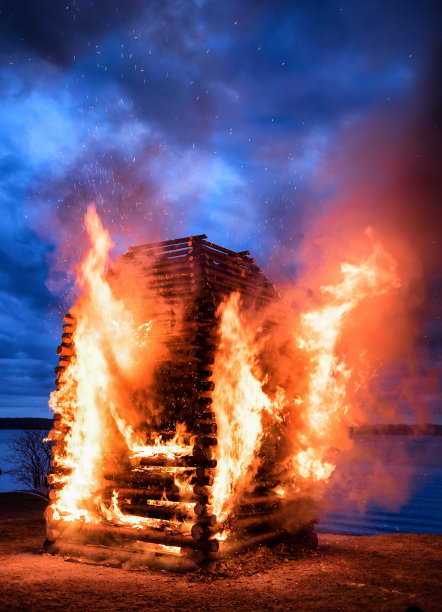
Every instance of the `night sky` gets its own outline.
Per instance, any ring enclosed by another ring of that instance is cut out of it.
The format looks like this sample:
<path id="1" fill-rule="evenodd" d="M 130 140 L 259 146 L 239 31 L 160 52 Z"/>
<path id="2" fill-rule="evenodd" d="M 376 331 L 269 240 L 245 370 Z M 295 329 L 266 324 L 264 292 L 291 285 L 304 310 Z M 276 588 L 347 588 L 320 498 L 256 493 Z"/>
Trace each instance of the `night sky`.
<path id="1" fill-rule="evenodd" d="M 318 222 L 339 233 L 345 216 L 338 211 L 350 208 L 362 222 L 398 228 L 420 258 L 425 288 L 423 331 L 434 358 L 441 343 L 440 308 L 440 163 L 440 2 L 423 0 L 259 1 L 79 0 L 0 0 L 0 260 L 0 416 L 50 416 L 46 403 L 54 382 L 55 350 L 61 334 L 61 316 L 72 302 L 72 267 L 84 248 L 83 214 L 90 203 L 94 203 L 113 237 L 116 255 L 136 243 L 203 233 L 226 247 L 249 250 L 276 281 L 296 276 Z"/>

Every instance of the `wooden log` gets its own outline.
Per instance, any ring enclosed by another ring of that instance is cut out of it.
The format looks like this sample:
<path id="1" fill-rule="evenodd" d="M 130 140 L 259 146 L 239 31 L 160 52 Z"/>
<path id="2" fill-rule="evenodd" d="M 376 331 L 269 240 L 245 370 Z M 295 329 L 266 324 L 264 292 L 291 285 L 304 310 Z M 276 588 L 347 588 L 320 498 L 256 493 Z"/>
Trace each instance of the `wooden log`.
<path id="1" fill-rule="evenodd" d="M 118 543 L 136 541 L 148 542 L 168 546 L 201 550 L 205 550 L 209 552 L 216 552 L 219 548 L 219 542 L 215 539 L 207 540 L 203 538 L 195 540 L 190 532 L 161 528 L 152 528 L 143 526 L 142 528 L 121 527 L 116 525 L 109 525 L 85 523 L 76 523 L 59 521 L 55 521 L 50 527 L 60 531 L 60 537 L 58 541 L 76 539 L 94 544 L 103 542 L 116 542 Z M 202 525 L 206 533 L 213 528 Z"/>
<path id="2" fill-rule="evenodd" d="M 230 277 L 233 277 L 239 279 L 244 279 L 254 283 L 261 283 L 268 279 L 259 270 L 257 267 L 256 269 L 246 266 L 242 266 L 239 262 L 235 262 L 223 259 L 215 258 L 205 254 L 200 261 L 200 265 L 202 269 L 207 268 L 212 269 L 223 273 Z"/>
<path id="3" fill-rule="evenodd" d="M 217 533 L 216 529 L 207 524 L 202 523 L 198 523 L 193 525 L 191 529 L 191 533 L 192 539 L 196 542 L 200 542 L 206 540 L 213 537 Z"/>
<path id="4" fill-rule="evenodd" d="M 150 280 L 149 281 L 150 288 L 161 295 L 180 296 L 187 296 L 194 294 L 198 288 L 198 279 L 194 278 L 189 275 L 183 275 L 179 278 L 167 280 L 154 279 Z"/>
<path id="5" fill-rule="evenodd" d="M 133 250 L 119 257 L 124 260 L 126 259 L 129 264 L 133 261 L 139 261 L 143 259 L 148 259 L 154 262 L 159 258 L 163 258 L 172 256 L 177 252 L 184 250 L 191 253 L 193 250 L 194 243 L 189 244 L 189 242 L 185 242 L 174 245 L 145 249 Z M 137 249 L 137 246 L 132 248 Z"/>
<path id="6" fill-rule="evenodd" d="M 179 507 L 157 506 L 149 504 L 124 504 L 120 506 L 123 513 L 128 514 L 133 516 L 137 516 L 153 518 L 169 520 L 173 519 L 180 522 L 186 521 L 192 516 L 192 512 L 181 506 Z"/>
<path id="7" fill-rule="evenodd" d="M 184 572 L 197 570 L 204 560 L 204 556 L 192 558 L 185 555 L 173 555 L 165 551 L 161 553 L 157 551 L 149 553 L 110 547 L 87 545 L 60 541 L 49 543 L 45 551 L 50 554 L 57 554 L 63 556 L 71 556 L 78 559 L 84 559 L 91 560 L 97 563 L 103 563 L 131 568 L 142 567 L 151 567 L 164 570 L 180 571 Z"/>
<path id="8" fill-rule="evenodd" d="M 218 439 L 214 436 L 201 436 L 197 435 L 199 436 L 192 436 L 191 442 L 196 446 L 203 447 L 203 448 L 208 447 L 213 447 L 217 446 L 218 442 Z"/>
<path id="9" fill-rule="evenodd" d="M 245 255 L 239 255 L 245 252 L 236 252 L 216 244 L 208 241 L 205 239 L 201 239 L 201 243 L 206 251 L 210 250 L 214 251 L 218 251 L 236 259 L 240 259 L 246 262 L 251 262 L 251 258 Z"/>
<path id="10" fill-rule="evenodd" d="M 204 486 L 196 484 L 193 487 L 193 491 L 195 495 L 199 496 L 203 496 L 209 498 L 211 495 L 211 490 L 209 486 Z"/>
<path id="11" fill-rule="evenodd" d="M 154 260 L 153 267 L 165 265 L 169 262 L 173 263 L 175 259 L 180 259 L 183 257 L 189 258 L 193 253 L 193 244 L 194 243 L 190 244 L 186 244 L 176 245 L 176 249 L 168 249 L 145 252 L 145 256 L 149 257 L 149 258 Z"/>
<path id="12" fill-rule="evenodd" d="M 140 461 L 140 466 L 149 466 L 172 467 L 194 467 L 197 465 L 193 456 L 189 455 L 169 457 L 165 454 L 160 454 L 147 457 L 142 457 Z"/>
<path id="13" fill-rule="evenodd" d="M 200 465 L 196 468 L 195 472 L 195 476 L 198 478 L 203 478 L 209 475 L 213 476 L 215 472 L 213 468 L 205 466 Z M 215 459 L 215 463 L 216 465 L 216 461 Z"/>
<path id="14" fill-rule="evenodd" d="M 104 490 L 104 494 L 109 500 L 115 490 L 118 494 L 119 499 L 127 499 L 141 501 L 154 500 L 158 501 L 165 500 L 172 502 L 193 503 L 198 502 L 202 503 L 207 502 L 208 498 L 203 496 L 196 495 L 192 492 L 181 492 L 177 487 L 168 489 L 160 488 L 151 488 L 147 489 L 139 488 L 128 488 L 119 486 L 116 482 L 116 486 L 111 486 Z"/>
<path id="15" fill-rule="evenodd" d="M 74 352 L 72 344 L 70 344 L 62 343 L 61 345 L 57 347 L 56 351 L 57 355 L 63 355 L 72 356 Z"/>
<path id="16" fill-rule="evenodd" d="M 214 447 L 210 446 L 204 447 L 194 446 L 193 451 L 192 453 L 196 460 L 199 461 L 205 461 L 212 460 L 214 459 L 214 455 L 213 451 Z"/>
<path id="17" fill-rule="evenodd" d="M 217 423 L 214 421 L 208 420 L 210 421 L 200 421 L 197 425 L 198 433 L 201 434 L 205 435 L 216 434 L 217 432 Z"/>
<path id="18" fill-rule="evenodd" d="M 196 524 L 206 525 L 209 527 L 215 527 L 217 523 L 217 519 L 215 515 L 207 513 L 196 517 L 198 521 L 198 523 Z"/>
<path id="19" fill-rule="evenodd" d="M 209 280 L 215 277 L 237 284 L 242 287 L 246 287 L 253 289 L 262 285 L 266 282 L 264 276 L 253 274 L 247 274 L 239 272 L 236 273 L 222 264 L 217 264 L 207 261 L 202 269 L 206 276 Z"/>
<path id="20" fill-rule="evenodd" d="M 75 325 L 74 325 L 71 323 L 65 323 L 67 324 L 63 324 L 63 332 L 69 333 L 73 333 L 75 330 Z"/>
<path id="21" fill-rule="evenodd" d="M 151 273 L 144 269 L 143 279 L 147 280 L 156 286 L 171 285 L 180 283 L 185 284 L 189 282 L 198 282 L 198 277 L 192 263 L 182 263 L 175 265 L 172 269 L 171 265 L 160 270 L 153 270 Z"/>
<path id="22" fill-rule="evenodd" d="M 74 325 L 76 325 L 76 318 L 70 313 L 66 313 L 63 319 L 63 323 L 68 323 Z"/>
<path id="23" fill-rule="evenodd" d="M 129 251 L 134 252 L 143 249 L 145 250 L 156 249 L 159 247 L 167 247 L 175 245 L 186 242 L 187 243 L 189 242 L 200 241 L 208 237 L 204 234 L 192 236 L 176 239 L 157 242 L 148 243 L 140 245 L 134 246 L 136 247 L 130 246 L 128 247 Z"/>
<path id="24" fill-rule="evenodd" d="M 176 479 L 179 481 L 191 476 L 193 474 L 193 470 L 187 471 L 180 474 L 160 471 L 157 472 L 147 471 L 136 472 L 108 474 L 103 475 L 106 480 L 118 483 L 136 484 L 145 488 L 149 487 L 155 487 L 159 485 L 166 487 L 172 487 Z"/>
<path id="25" fill-rule="evenodd" d="M 62 342 L 66 344 L 72 344 L 73 338 L 73 333 L 67 332 L 63 332 L 62 335 Z"/>
<path id="26" fill-rule="evenodd" d="M 237 282 L 221 279 L 214 275 L 208 277 L 207 281 L 214 295 L 216 295 L 219 301 L 230 295 L 231 293 L 240 292 L 244 302 L 244 298 L 254 299 L 259 292 L 259 288 L 257 287 L 251 289 Z"/>
<path id="27" fill-rule="evenodd" d="M 199 467 L 206 468 L 215 468 L 217 464 L 216 460 L 210 460 L 205 462 L 204 465 L 196 461 L 194 455 L 189 455 L 170 457 L 163 454 L 159 454 L 148 457 L 142 457 L 140 461 L 140 466 L 150 466 L 173 467 L 195 467 L 199 470 Z"/>
<path id="28" fill-rule="evenodd" d="M 199 467 L 196 471 L 194 476 L 190 479 L 190 484 L 193 485 L 210 486 L 212 486 L 214 482 L 214 476 L 213 471 L 207 469 L 203 467 Z"/>

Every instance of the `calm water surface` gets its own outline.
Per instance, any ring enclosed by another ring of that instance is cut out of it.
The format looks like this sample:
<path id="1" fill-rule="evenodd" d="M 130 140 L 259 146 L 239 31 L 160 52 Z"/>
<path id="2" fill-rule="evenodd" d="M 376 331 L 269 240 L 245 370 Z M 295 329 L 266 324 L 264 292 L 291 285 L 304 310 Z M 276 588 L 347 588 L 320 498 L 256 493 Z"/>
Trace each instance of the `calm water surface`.
<path id="1" fill-rule="evenodd" d="M 389 472 L 394 482 L 401 484 L 407 482 L 408 498 L 403 501 L 402 506 L 391 511 L 374 502 L 368 503 L 363 514 L 359 513 L 355 507 L 348 503 L 340 505 L 338 510 L 330 512 L 321 518 L 316 530 L 324 532 L 370 535 L 384 533 L 435 533 L 442 534 L 442 437 L 427 437 L 412 439 L 402 436 L 357 436 L 354 440 L 362 458 L 339 468 L 345 474 L 348 480 L 359 483 L 360 495 L 364 495 L 363 487 L 364 479 L 369 477 L 373 470 L 373 463 L 387 461 L 391 466 Z M 18 433 L 16 430 L 0 430 L 0 467 L 3 473 L 0 476 L 0 493 L 24 488 L 4 472 L 10 467 L 7 443 L 10 438 Z M 390 491 L 385 491 L 387 498 Z"/>
<path id="2" fill-rule="evenodd" d="M 359 489 L 355 491 L 357 497 L 364 498 L 364 479 L 369 479 L 375 462 L 388 465 L 389 482 L 377 497 L 377 502 L 369 500 L 362 515 L 353 504 L 346 503 L 322 517 L 317 527 L 318 531 L 338 533 L 371 535 L 385 533 L 433 533 L 442 534 L 442 436 L 426 437 L 411 439 L 404 436 L 356 436 L 354 440 L 362 459 L 349 465 L 340 467 L 341 473 L 345 473 L 349 481 L 354 481 Z M 396 509 L 388 509 L 388 500 L 395 496 L 390 491 L 396 486 L 405 492 L 402 503 Z M 385 498 L 385 504 L 378 503 Z"/>

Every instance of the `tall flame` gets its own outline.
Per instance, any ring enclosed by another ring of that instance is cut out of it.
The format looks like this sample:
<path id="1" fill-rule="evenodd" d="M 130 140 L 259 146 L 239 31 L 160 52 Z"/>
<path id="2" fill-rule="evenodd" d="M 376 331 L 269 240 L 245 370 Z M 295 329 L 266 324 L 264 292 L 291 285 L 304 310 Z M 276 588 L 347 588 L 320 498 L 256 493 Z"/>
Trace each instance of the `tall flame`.
<path id="1" fill-rule="evenodd" d="M 252 331 L 248 329 L 240 315 L 240 295 L 234 292 L 228 300 L 221 305 L 218 312 L 220 318 L 219 335 L 220 339 L 215 361 L 213 379 L 215 383 L 213 405 L 218 425 L 217 471 L 213 489 L 213 505 L 214 511 L 220 521 L 225 520 L 231 511 L 236 498 L 253 475 L 250 470 L 260 445 L 263 432 L 262 427 L 262 414 L 265 412 L 278 414 L 279 404 L 271 400 L 262 389 L 263 383 L 256 375 L 256 366 L 258 351 Z"/>
<path id="2" fill-rule="evenodd" d="M 300 315 L 300 330 L 297 337 L 299 349 L 305 354 L 307 369 L 307 389 L 305 394 L 297 403 L 303 415 L 303 431 L 298 435 L 297 442 L 302 448 L 292 458 L 292 470 L 296 480 L 301 479 L 314 481 L 325 480 L 329 477 L 334 469 L 334 464 L 325 460 L 328 451 L 334 444 L 337 433 L 348 426 L 349 405 L 348 400 L 348 389 L 353 380 L 353 369 L 337 352 L 337 344 L 346 325 L 350 314 L 362 300 L 381 295 L 401 286 L 397 273 L 397 264 L 379 243 L 374 243 L 372 254 L 358 265 L 346 263 L 341 264 L 341 281 L 333 286 L 322 287 L 323 306 Z"/>
<path id="3" fill-rule="evenodd" d="M 106 275 L 109 263 L 109 252 L 113 245 L 108 232 L 103 227 L 95 209 L 90 206 L 85 217 L 85 225 L 91 246 L 78 269 L 77 283 L 82 295 L 71 311 L 77 320 L 74 335 L 75 353 L 69 366 L 60 377 L 60 389 L 51 394 L 50 405 L 55 412 L 61 414 L 62 423 L 68 430 L 61 448 L 55 451 L 54 467 L 60 474 L 53 479 L 62 485 L 52 506 L 53 512 L 65 520 L 82 519 L 88 521 L 98 521 L 104 516 L 126 524 L 140 524 L 139 518 L 127 517 L 123 521 L 121 511 L 117 511 L 117 498 L 115 494 L 111 504 L 105 511 L 100 490 L 105 486 L 104 473 L 119 464 L 117 459 L 125 454 L 127 459 L 155 454 L 186 453 L 190 448 L 182 445 L 180 433 L 166 445 L 159 439 L 147 446 L 144 439 L 137 434 L 127 418 L 131 410 L 131 392 L 135 387 L 152 344 L 149 338 L 152 320 L 136 325 L 134 314 L 124 301 L 115 297 Z M 144 519 L 141 524 L 156 523 L 152 520 Z"/>

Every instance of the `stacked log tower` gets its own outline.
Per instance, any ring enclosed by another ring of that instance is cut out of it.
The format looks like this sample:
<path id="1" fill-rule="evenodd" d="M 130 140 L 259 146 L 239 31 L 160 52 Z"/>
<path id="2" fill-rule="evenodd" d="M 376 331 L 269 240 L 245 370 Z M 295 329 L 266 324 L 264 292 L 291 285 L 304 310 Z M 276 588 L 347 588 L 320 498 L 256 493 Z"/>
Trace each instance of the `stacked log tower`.
<path id="1" fill-rule="evenodd" d="M 104 476 L 108 482 L 105 496 L 109 500 L 114 490 L 118 493 L 119 506 L 124 514 L 158 519 L 158 525 L 140 530 L 106 523 L 98 524 L 64 525 L 48 517 L 48 551 L 100 560 L 105 560 L 109 547 L 120 561 L 126 562 L 135 555 L 149 563 L 167 565 L 172 557 L 174 567 L 190 568 L 213 558 L 220 548 L 226 552 L 241 548 L 241 542 L 258 543 L 274 537 L 282 531 L 275 521 L 274 515 L 282 501 L 268 491 L 265 484 L 257 482 L 254 494 L 242 500 L 228 526 L 239 535 L 234 542 L 219 542 L 217 537 L 224 527 L 211 512 L 211 491 L 216 465 L 217 425 L 212 406 L 213 381 L 212 374 L 217 342 L 218 319 L 215 314 L 220 303 L 233 292 L 239 291 L 243 303 L 265 306 L 277 298 L 275 287 L 261 271 L 248 251 L 235 252 L 207 241 L 205 234 L 180 239 L 129 247 L 129 252 L 121 257 L 121 270 L 135 268 L 143 271 L 140 280 L 161 297 L 166 306 L 161 314 L 164 329 L 170 329 L 163 339 L 168 349 L 167 359 L 156 363 L 150 401 L 162 407 L 154 431 L 146 422 L 145 433 L 147 444 L 160 434 L 164 442 L 175 436 L 177 424 L 185 424 L 184 440 L 189 452 L 172 455 L 158 454 L 141 458 L 138 464 L 121 466 L 121 470 Z M 76 320 L 69 313 L 64 320 L 62 343 L 58 350 L 60 363 L 56 370 L 57 376 L 67 366 L 75 350 L 71 342 Z M 63 430 L 56 414 L 53 423 L 63 444 Z M 169 553 L 160 546 L 178 547 L 180 552 Z M 178 310 L 180 322 L 178 326 L 173 326 Z"/>

